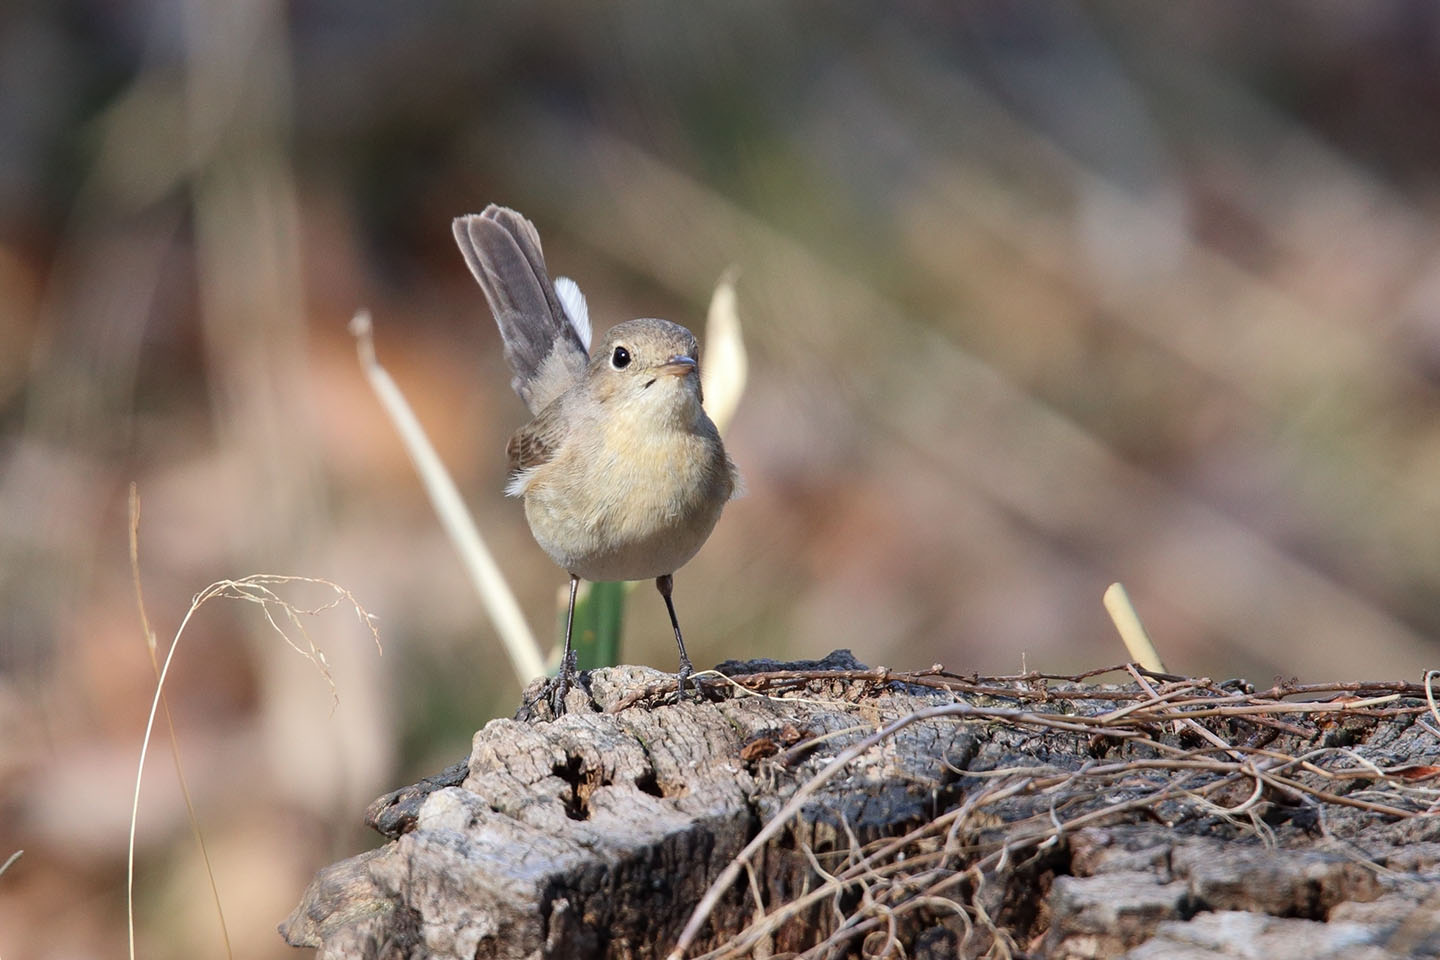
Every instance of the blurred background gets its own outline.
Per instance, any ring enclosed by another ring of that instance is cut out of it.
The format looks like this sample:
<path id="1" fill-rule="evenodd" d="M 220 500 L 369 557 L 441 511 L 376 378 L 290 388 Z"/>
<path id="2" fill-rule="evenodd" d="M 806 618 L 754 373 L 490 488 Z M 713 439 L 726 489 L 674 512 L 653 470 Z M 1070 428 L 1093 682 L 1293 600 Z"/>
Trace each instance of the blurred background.
<path id="1" fill-rule="evenodd" d="M 506 438 L 523 420 L 487 309 L 450 238 L 450 218 L 502 201 L 537 222 L 552 271 L 578 280 L 599 328 L 632 316 L 664 316 L 700 329 L 715 281 L 734 264 L 752 377 L 727 439 L 749 485 L 675 589 L 697 667 L 729 657 L 819 657 L 837 646 L 898 669 L 1073 672 L 1126 659 L 1099 600 L 1108 582 L 1123 580 L 1171 670 L 1218 677 L 1418 680 L 1440 635 L 1440 282 L 1440 8 L 1421 2 L 994 3 L 970 9 L 944 4 L 381 3 L 374 0 L 19 0 L 0 8 L 0 851 L 26 850 L 0 881 L 0 957 L 123 957 L 125 842 L 137 755 L 153 688 L 128 559 L 126 497 L 132 480 L 141 494 L 140 564 L 147 614 L 167 645 L 195 594 L 214 581 L 259 572 L 325 577 L 344 585 L 380 622 L 384 656 L 345 609 L 306 622 L 330 662 L 340 700 L 248 603 L 215 602 L 190 621 L 167 690 L 237 957 L 291 957 L 274 932 L 317 867 L 378 843 L 357 824 L 366 801 L 464 756 L 473 729 L 516 708 L 519 686 L 358 366 L 346 323 L 358 306 L 374 312 L 378 349 L 461 483 L 537 634 L 551 638 L 563 576 L 531 541 L 519 504 L 504 498 Z M 160 728 L 140 804 L 137 871 L 139 951 L 147 957 L 223 956 L 223 944 Z M 625 658 L 673 670 L 675 654 L 661 600 L 645 587 L 627 609 Z M 286 598 L 314 606 L 332 595 L 296 587 Z"/>

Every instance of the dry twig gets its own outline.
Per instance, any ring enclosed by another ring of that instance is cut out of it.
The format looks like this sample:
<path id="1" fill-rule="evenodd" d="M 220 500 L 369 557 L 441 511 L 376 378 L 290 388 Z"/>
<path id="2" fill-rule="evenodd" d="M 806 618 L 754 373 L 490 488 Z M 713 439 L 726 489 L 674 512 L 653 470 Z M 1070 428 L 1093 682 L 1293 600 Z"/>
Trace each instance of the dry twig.
<path id="1" fill-rule="evenodd" d="M 775 937 L 777 931 L 829 900 L 838 911 L 826 936 L 800 956 L 829 958 L 860 943 L 865 956 L 902 956 L 905 927 L 948 923 L 962 942 L 995 958 L 1024 953 L 993 917 L 984 892 L 988 880 L 1042 856 L 1074 831 L 1144 815 L 1167 822 L 1186 817 L 1220 817 L 1274 844 L 1273 830 L 1257 814 L 1277 798 L 1318 808 L 1345 806 L 1384 818 L 1409 819 L 1440 811 L 1440 768 L 1419 764 L 1383 765 L 1349 747 L 1327 746 L 1292 752 L 1265 746 L 1279 733 L 1311 741 L 1342 720 L 1437 714 L 1428 672 L 1423 684 L 1387 683 L 1281 684 L 1258 694 L 1201 678 L 1172 677 L 1122 664 L 1136 682 L 1124 687 L 1097 688 L 1078 684 L 1104 670 L 1073 677 L 1033 674 L 960 678 L 937 666 L 925 671 L 780 671 L 727 678 L 733 686 L 774 697 L 815 696 L 815 686 L 845 680 L 901 690 L 915 686 L 960 691 L 980 702 L 952 703 L 889 718 L 884 728 L 851 744 L 805 783 L 717 878 L 692 914 L 669 958 L 679 960 L 694 942 L 712 911 L 761 849 L 778 835 L 821 788 L 856 760 L 914 723 L 954 722 L 1045 729 L 1125 746 L 1122 757 L 1085 763 L 1078 770 L 1037 764 L 963 773 L 985 786 L 970 791 L 959 806 L 939 814 L 903 836 L 861 844 L 846 827 L 850 848 L 833 868 L 807 847 L 802 847 L 817 883 L 769 912 L 758 908 L 749 927 L 701 956 L 701 960 L 745 957 Z M 992 809 L 1020 794 L 1050 799 L 1043 812 L 995 832 Z M 769 761 L 783 767 L 807 755 L 821 741 L 856 735 L 853 728 L 804 740 Z M 1236 733 L 1253 729 L 1269 736 L 1246 739 Z M 1279 715 L 1302 720 L 1308 727 L 1278 720 Z"/>

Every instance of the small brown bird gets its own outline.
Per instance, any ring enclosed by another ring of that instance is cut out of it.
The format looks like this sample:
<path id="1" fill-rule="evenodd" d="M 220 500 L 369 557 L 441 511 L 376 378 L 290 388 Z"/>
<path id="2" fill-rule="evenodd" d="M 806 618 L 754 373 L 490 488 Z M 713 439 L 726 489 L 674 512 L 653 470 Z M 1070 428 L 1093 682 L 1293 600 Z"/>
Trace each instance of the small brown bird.
<path id="1" fill-rule="evenodd" d="M 592 355 L 587 355 L 591 334 L 586 305 L 576 284 L 563 277 L 551 283 L 534 224 L 513 210 L 491 204 L 482 214 L 456 218 L 453 233 L 468 265 L 483 290 L 501 332 L 514 388 L 535 417 L 511 437 L 507 448 L 513 473 L 505 493 L 523 498 L 527 520 L 538 545 L 571 576 L 564 653 L 555 701 L 561 710 L 574 673 L 571 634 L 578 581 L 654 580 L 668 610 L 680 656 L 679 689 L 682 696 L 691 668 L 672 599 L 673 573 L 691 559 L 704 543 L 738 484 L 738 474 L 702 404 L 697 341 L 687 328 L 661 319 L 633 319 L 611 328 Z"/>

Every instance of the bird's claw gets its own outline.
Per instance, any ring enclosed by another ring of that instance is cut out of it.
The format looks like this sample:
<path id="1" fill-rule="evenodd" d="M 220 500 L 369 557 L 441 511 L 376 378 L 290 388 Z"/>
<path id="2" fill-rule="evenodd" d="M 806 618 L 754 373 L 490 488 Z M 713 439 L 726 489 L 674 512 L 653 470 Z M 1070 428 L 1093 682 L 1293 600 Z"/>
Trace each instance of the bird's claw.
<path id="1" fill-rule="evenodd" d="M 558 717 L 566 713 L 566 699 L 576 679 L 576 654 L 573 650 L 568 652 L 555 679 L 550 696 L 550 704 L 552 715 Z"/>
<path id="2" fill-rule="evenodd" d="M 686 658 L 681 661 L 677 676 L 677 686 L 676 703 L 684 702 L 687 684 L 693 672 L 693 667 L 689 660 Z M 699 686 L 692 681 L 690 685 L 699 695 Z M 699 698 L 703 699 L 703 695 Z"/>

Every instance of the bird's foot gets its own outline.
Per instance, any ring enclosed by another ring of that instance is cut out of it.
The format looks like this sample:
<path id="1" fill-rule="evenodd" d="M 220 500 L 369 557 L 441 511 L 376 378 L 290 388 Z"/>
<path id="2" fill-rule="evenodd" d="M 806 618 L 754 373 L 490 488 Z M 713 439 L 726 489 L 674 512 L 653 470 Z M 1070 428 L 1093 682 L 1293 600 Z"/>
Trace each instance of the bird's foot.
<path id="1" fill-rule="evenodd" d="M 515 719 L 524 722 L 532 722 L 555 719 L 567 712 L 566 701 L 572 688 L 579 685 L 579 677 L 576 668 L 575 654 L 572 652 L 555 676 L 532 682 L 526 689 L 527 697 L 515 714 Z"/>
<path id="2" fill-rule="evenodd" d="M 566 713 L 566 699 L 577 678 L 575 651 L 570 650 L 562 663 L 550 692 L 550 703 L 552 715 L 558 717 Z"/>
<path id="3" fill-rule="evenodd" d="M 677 694 L 676 699 L 677 703 L 685 701 L 685 697 L 687 682 L 693 672 L 693 667 L 687 656 L 681 660 L 677 678 Z M 698 685 L 692 682 L 690 685 L 695 688 L 699 698 L 703 700 L 703 694 L 700 693 Z"/>

